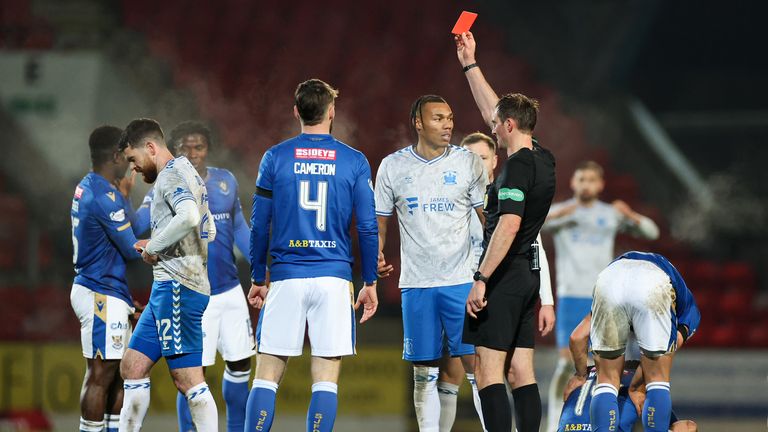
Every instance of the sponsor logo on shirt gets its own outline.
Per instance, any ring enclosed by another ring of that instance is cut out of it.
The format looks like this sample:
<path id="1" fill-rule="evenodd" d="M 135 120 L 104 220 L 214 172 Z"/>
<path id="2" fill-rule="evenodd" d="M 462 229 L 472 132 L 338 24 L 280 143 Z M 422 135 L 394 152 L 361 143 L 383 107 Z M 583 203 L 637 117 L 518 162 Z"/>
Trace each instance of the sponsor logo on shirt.
<path id="1" fill-rule="evenodd" d="M 414 210 L 418 208 L 419 204 L 418 203 L 418 197 L 407 197 L 406 199 L 407 203 L 408 211 L 409 214 L 413 215 Z"/>
<path id="2" fill-rule="evenodd" d="M 70 209 L 74 212 L 78 212 L 79 210 L 79 201 L 73 199 L 72 204 L 72 208 Z"/>
<path id="3" fill-rule="evenodd" d="M 427 212 L 449 212 L 455 210 L 455 204 L 449 198 L 441 197 L 436 198 L 431 198 L 429 202 L 421 205 L 422 211 Z"/>
<path id="4" fill-rule="evenodd" d="M 505 200 L 510 200 L 520 202 L 524 200 L 524 194 L 521 190 L 517 189 L 501 188 L 498 193 L 498 198 L 500 201 Z"/>
<path id="5" fill-rule="evenodd" d="M 109 214 L 111 220 L 117 222 L 123 222 L 126 218 L 124 209 L 120 209 L 120 210 L 112 212 Z"/>
<path id="6" fill-rule="evenodd" d="M 325 249 L 336 248 L 336 242 L 331 240 L 289 240 L 289 247 L 294 248 L 304 248 Z"/>
<path id="7" fill-rule="evenodd" d="M 315 148 L 295 148 L 295 159 L 304 159 L 327 160 L 336 160 L 336 150 L 332 150 Z"/>
<path id="8" fill-rule="evenodd" d="M 455 171 L 444 171 L 443 174 L 443 184 L 446 185 L 456 185 L 457 183 L 457 172 Z"/>
<path id="9" fill-rule="evenodd" d="M 231 217 L 232 216 L 228 213 L 214 213 L 213 216 L 214 221 L 227 220 L 229 220 Z"/>
<path id="10" fill-rule="evenodd" d="M 570 423 L 572 424 L 566 424 L 563 430 L 567 432 L 576 431 L 592 431 L 591 424 L 584 423 L 574 424 Z"/>
<path id="11" fill-rule="evenodd" d="M 82 195 L 84 189 L 79 186 L 77 186 L 74 193 L 74 197 L 78 199 L 80 199 Z"/>
<path id="12" fill-rule="evenodd" d="M 294 165 L 294 173 L 299 174 L 322 175 L 335 175 L 336 169 L 336 164 L 315 163 L 295 162 Z"/>

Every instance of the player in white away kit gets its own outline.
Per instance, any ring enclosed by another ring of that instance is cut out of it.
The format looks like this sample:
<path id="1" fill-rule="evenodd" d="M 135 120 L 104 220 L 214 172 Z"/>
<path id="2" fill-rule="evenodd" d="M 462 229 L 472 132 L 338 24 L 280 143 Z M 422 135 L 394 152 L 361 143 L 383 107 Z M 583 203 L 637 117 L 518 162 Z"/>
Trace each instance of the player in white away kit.
<path id="1" fill-rule="evenodd" d="M 617 232 L 625 232 L 634 236 L 651 240 L 658 238 L 659 230 L 652 220 L 635 212 L 623 201 L 615 201 L 611 205 L 597 199 L 604 188 L 603 169 L 596 162 L 588 161 L 580 164 L 574 173 L 570 183 L 575 197 L 552 205 L 542 231 L 552 233 L 554 240 L 558 275 L 557 282 L 557 316 L 556 336 L 560 357 L 549 390 L 548 431 L 556 431 L 563 403 L 561 395 L 570 375 L 573 365 L 569 349 L 569 337 L 584 315 L 590 311 L 593 288 L 598 275 L 614 257 L 614 242 Z"/>
<path id="2" fill-rule="evenodd" d="M 149 119 L 136 119 L 126 127 L 120 146 L 136 171 L 141 172 L 146 183 L 154 183 L 154 197 L 150 207 L 152 233 L 151 240 L 141 240 L 134 246 L 140 251 L 145 262 L 153 265 L 154 282 L 148 305 L 139 320 L 121 365 L 121 374 L 124 380 L 124 402 L 120 418 L 120 431 L 139 431 L 149 405 L 150 391 L 149 372 L 161 356 L 165 358 L 175 385 L 187 398 L 192 418 L 198 432 L 218 431 L 218 415 L 215 403 L 204 377 L 202 366 L 202 316 L 209 302 L 210 287 L 207 275 L 207 260 L 208 242 L 215 238 L 215 226 L 208 209 L 206 184 L 185 156 L 174 159 L 167 147 L 159 123 Z"/>
<path id="3" fill-rule="evenodd" d="M 418 143 L 400 150 L 386 157 L 378 169 L 376 185 L 376 212 L 379 225 L 379 249 L 383 250 L 388 219 L 396 210 L 400 231 L 402 269 L 399 282 L 401 290 L 404 337 L 403 358 L 414 363 L 414 405 L 421 432 L 439 430 L 441 407 L 437 385 L 439 360 L 442 356 L 445 338 L 450 356 L 462 358 L 466 372 L 472 374 L 474 347 L 461 341 L 464 317 L 464 306 L 471 284 L 475 259 L 471 248 L 469 227 L 474 212 L 482 219 L 481 210 L 488 178 L 481 160 L 470 151 L 450 145 L 453 126 L 453 113 L 444 98 L 428 94 L 417 99 L 411 110 L 411 122 L 418 135 Z M 380 272 L 385 261 L 382 254 L 380 258 Z"/>

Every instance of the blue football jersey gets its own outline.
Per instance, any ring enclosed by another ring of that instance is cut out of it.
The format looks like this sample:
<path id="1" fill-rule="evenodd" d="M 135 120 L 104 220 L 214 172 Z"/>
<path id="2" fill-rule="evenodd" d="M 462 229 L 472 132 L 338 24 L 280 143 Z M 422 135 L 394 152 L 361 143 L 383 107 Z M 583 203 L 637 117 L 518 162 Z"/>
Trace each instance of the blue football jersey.
<path id="1" fill-rule="evenodd" d="M 266 279 L 267 251 L 271 255 L 270 279 L 274 281 L 288 279 L 330 276 L 351 280 L 353 260 L 350 229 L 354 215 L 360 246 L 363 278 L 366 283 L 373 283 L 376 279 L 378 248 L 378 232 L 370 167 L 365 155 L 328 135 L 302 134 L 269 149 L 262 158 L 256 183 L 257 191 L 254 195 L 251 223 L 251 257 L 252 279 L 259 282 Z"/>
<path id="2" fill-rule="evenodd" d="M 585 384 L 573 391 L 564 403 L 557 432 L 583 431 L 591 431 L 590 410 L 593 390 L 597 383 L 597 374 L 595 368 L 591 366 Z M 619 430 L 623 432 L 631 432 L 633 426 L 639 419 L 635 409 L 628 395 L 628 388 L 635 374 L 636 369 L 625 369 L 622 374 L 618 396 L 619 410 Z"/>
<path id="3" fill-rule="evenodd" d="M 229 170 L 212 167 L 208 167 L 205 185 L 208 192 L 208 205 L 216 226 L 216 236 L 213 242 L 208 243 L 208 277 L 211 288 L 211 295 L 221 294 L 237 286 L 239 281 L 233 248 L 234 244 L 247 257 L 249 253 L 249 228 L 244 218 L 238 192 L 238 184 L 233 174 Z M 150 204 L 152 200 L 154 189 L 150 189 L 136 215 L 136 232 L 145 233 L 150 227 Z"/>
<path id="4" fill-rule="evenodd" d="M 677 321 L 675 324 L 676 329 L 681 324 L 687 326 L 689 339 L 698 329 L 701 317 L 700 312 L 696 304 L 692 293 L 685 283 L 681 275 L 671 263 L 666 258 L 659 254 L 633 251 L 630 251 L 617 258 L 617 260 L 624 259 L 642 260 L 652 263 L 665 272 L 669 277 L 676 295 L 675 300 L 674 316 Z"/>
<path id="5" fill-rule="evenodd" d="M 129 218 L 130 206 L 119 191 L 101 175 L 91 172 L 83 178 L 76 188 L 72 202 L 71 213 L 73 249 L 73 261 L 76 274 L 74 283 L 84 286 L 96 292 L 120 298 L 132 306 L 132 299 L 128 289 L 125 274 L 127 260 L 141 258 L 133 247 L 136 241 Z"/>

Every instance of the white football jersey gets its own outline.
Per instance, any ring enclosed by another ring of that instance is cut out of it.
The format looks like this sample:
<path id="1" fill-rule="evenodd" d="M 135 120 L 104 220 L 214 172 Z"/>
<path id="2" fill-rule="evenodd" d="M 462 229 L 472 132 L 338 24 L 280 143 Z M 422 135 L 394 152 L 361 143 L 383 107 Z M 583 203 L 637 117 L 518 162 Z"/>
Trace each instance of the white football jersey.
<path id="1" fill-rule="evenodd" d="M 376 215 L 381 216 L 390 216 L 396 212 L 399 224 L 401 251 L 400 288 L 420 288 L 455 285 L 471 282 L 477 259 L 471 243 L 470 226 L 475 209 L 483 206 L 485 192 L 488 181 L 482 161 L 478 156 L 460 147 L 449 146 L 443 155 L 429 161 L 416 154 L 412 145 L 385 157 L 379 168 L 375 187 L 376 203 Z"/>
<path id="2" fill-rule="evenodd" d="M 183 156 L 170 161 L 159 174 L 154 185 L 154 196 L 151 203 L 151 225 L 153 238 L 167 226 L 175 214 L 175 206 L 185 200 L 192 200 L 197 204 L 201 217 L 201 222 L 180 241 L 164 250 L 160 251 L 158 264 L 153 267 L 154 281 L 174 280 L 195 291 L 208 295 L 211 293 L 207 273 L 207 260 L 208 242 L 215 238 L 215 224 L 209 212 L 207 191 L 203 180 L 189 161 Z"/>

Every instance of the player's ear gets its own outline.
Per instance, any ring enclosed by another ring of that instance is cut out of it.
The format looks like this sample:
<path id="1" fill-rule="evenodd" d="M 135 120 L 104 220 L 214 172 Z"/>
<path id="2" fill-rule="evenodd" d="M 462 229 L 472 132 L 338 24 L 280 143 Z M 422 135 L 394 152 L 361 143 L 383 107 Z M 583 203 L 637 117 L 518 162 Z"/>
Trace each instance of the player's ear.
<path id="1" fill-rule="evenodd" d="M 331 104 L 328 109 L 328 118 L 329 120 L 333 120 L 335 116 L 335 104 Z"/>
<path id="2" fill-rule="evenodd" d="M 423 127 L 421 120 L 422 119 L 418 116 L 414 118 L 414 127 L 417 131 L 421 131 Z"/>
<path id="3" fill-rule="evenodd" d="M 495 171 L 495 169 L 497 166 L 498 160 L 498 156 L 495 154 L 494 153 L 492 167 Z"/>
<path id="4" fill-rule="evenodd" d="M 300 117 L 296 105 L 293 106 L 293 111 L 294 117 L 298 120 L 300 120 Z"/>
<path id="5" fill-rule="evenodd" d="M 504 121 L 504 125 L 508 133 L 512 133 L 517 127 L 515 120 L 511 118 L 509 118 Z"/>

